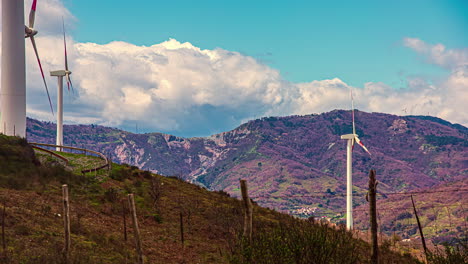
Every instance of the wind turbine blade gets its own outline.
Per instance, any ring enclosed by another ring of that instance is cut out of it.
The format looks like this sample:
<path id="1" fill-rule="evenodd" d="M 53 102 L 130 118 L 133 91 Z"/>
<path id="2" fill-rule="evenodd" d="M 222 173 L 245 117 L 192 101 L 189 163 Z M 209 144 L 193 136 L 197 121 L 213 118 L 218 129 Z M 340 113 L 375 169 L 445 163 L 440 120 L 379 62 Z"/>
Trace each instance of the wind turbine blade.
<path id="1" fill-rule="evenodd" d="M 67 88 L 70 93 L 70 84 L 68 74 L 66 75 L 67 81 Z"/>
<path id="2" fill-rule="evenodd" d="M 68 71 L 68 66 L 67 49 L 66 42 L 65 27 L 63 18 L 62 16 L 63 30 L 63 36 L 64 44 L 64 48 L 65 56 L 64 54 L 65 60 L 65 70 Z"/>
<path id="3" fill-rule="evenodd" d="M 63 32 L 64 50 L 65 68 L 66 72 L 67 83 L 68 91 L 70 91 L 70 86 L 72 90 L 73 92 L 73 86 L 71 81 L 70 76 L 68 65 L 68 58 L 66 41 L 66 37 L 64 21 L 63 16 L 62 18 Z"/>
<path id="4" fill-rule="evenodd" d="M 33 28 L 35 20 L 35 14 L 36 10 L 37 0 L 33 0 L 32 6 L 31 9 L 29 16 L 29 28 Z"/>
<path id="5" fill-rule="evenodd" d="M 51 101 L 50 95 L 48 89 L 45 78 L 41 63 L 37 49 L 35 41 L 34 36 L 30 36 L 31 42 L 38 62 L 42 77 L 44 83 L 48 98 L 52 114 L 54 115 L 53 107 Z"/>
<path id="6" fill-rule="evenodd" d="M 371 154 L 367 148 L 365 146 L 359 139 L 358 137 L 355 137 L 356 142 L 370 155 L 371 155 Z"/>
<path id="7" fill-rule="evenodd" d="M 354 107 L 354 100 L 351 86 L 350 88 L 351 101 L 352 105 L 352 122 L 353 134 L 356 134 L 355 126 L 355 122 Z"/>
<path id="8" fill-rule="evenodd" d="M 68 89 L 70 92 L 70 86 L 73 93 L 74 91 L 73 86 L 70 76 L 70 74 L 66 74 L 67 82 Z"/>
<path id="9" fill-rule="evenodd" d="M 72 92 L 74 93 L 74 90 L 72 82 L 70 77 L 68 77 L 68 78 Z"/>

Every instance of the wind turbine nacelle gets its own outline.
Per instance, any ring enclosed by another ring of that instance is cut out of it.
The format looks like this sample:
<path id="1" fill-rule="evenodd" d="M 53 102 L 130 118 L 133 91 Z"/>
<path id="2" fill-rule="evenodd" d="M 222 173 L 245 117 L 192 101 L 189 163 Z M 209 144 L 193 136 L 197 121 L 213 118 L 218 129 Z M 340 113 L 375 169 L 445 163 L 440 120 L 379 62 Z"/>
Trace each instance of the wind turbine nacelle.
<path id="1" fill-rule="evenodd" d="M 35 36 L 38 32 L 38 31 L 31 28 L 28 28 L 26 25 L 25 27 L 25 38 L 32 37 L 30 36 Z"/>
<path id="2" fill-rule="evenodd" d="M 57 71 L 51 71 L 50 74 L 51 76 L 55 76 L 59 77 L 62 76 L 66 76 L 67 72 L 68 71 L 63 70 L 59 70 Z M 69 73 L 71 73 L 70 71 Z"/>
<path id="3" fill-rule="evenodd" d="M 350 140 L 355 138 L 356 136 L 357 138 L 357 134 L 345 134 L 347 135 L 342 135 L 341 138 L 342 139 Z"/>

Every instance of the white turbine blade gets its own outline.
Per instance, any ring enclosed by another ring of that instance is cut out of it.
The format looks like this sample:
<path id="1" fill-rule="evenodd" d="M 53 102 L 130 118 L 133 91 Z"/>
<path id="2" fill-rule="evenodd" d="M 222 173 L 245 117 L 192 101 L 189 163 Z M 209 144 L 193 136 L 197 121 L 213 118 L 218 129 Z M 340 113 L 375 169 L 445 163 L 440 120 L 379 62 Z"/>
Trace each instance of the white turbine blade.
<path id="1" fill-rule="evenodd" d="M 68 74 L 66 74 L 67 84 L 67 88 L 70 93 L 70 79 Z"/>
<path id="2" fill-rule="evenodd" d="M 365 146 L 359 139 L 356 135 L 355 139 L 358 144 L 370 155 L 371 155 L 371 154 L 367 148 Z"/>
<path id="3" fill-rule="evenodd" d="M 73 86 L 70 78 L 70 74 L 68 66 L 68 58 L 66 41 L 66 37 L 64 21 L 63 17 L 62 16 L 63 32 L 64 50 L 65 65 L 66 75 L 68 91 L 70 91 L 70 86 L 73 92 Z"/>
<path id="4" fill-rule="evenodd" d="M 72 82 L 70 76 L 71 75 L 67 73 L 66 75 L 67 81 L 68 90 L 70 90 L 70 86 L 73 93 L 74 91 L 74 90 Z"/>
<path id="5" fill-rule="evenodd" d="M 34 27 L 35 17 L 36 8 L 37 0 L 33 0 L 32 6 L 31 9 L 29 16 L 29 28 L 33 28 Z"/>
<path id="6" fill-rule="evenodd" d="M 54 115 L 53 107 L 51 101 L 48 89 L 45 78 L 41 63 L 37 49 L 35 41 L 34 36 L 30 36 L 31 42 L 38 62 L 42 77 L 44 83 L 48 98 L 52 114 Z"/>
<path id="7" fill-rule="evenodd" d="M 62 16 L 63 30 L 63 38 L 64 42 L 65 62 L 65 70 L 68 71 L 68 66 L 67 49 L 66 42 L 65 27 L 63 18 Z"/>

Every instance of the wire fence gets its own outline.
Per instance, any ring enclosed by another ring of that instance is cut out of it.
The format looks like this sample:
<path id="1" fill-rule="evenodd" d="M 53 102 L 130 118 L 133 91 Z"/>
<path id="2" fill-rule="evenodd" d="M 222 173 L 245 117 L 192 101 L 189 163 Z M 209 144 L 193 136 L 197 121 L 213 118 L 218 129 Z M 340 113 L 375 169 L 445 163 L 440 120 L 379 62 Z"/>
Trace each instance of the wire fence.
<path id="1" fill-rule="evenodd" d="M 377 207 L 379 231 L 382 235 L 399 237 L 404 240 L 413 237 L 412 241 L 417 241 L 419 236 L 417 233 L 417 225 L 412 206 L 409 199 L 411 195 L 414 195 L 416 202 L 416 209 L 420 217 L 424 223 L 423 232 L 431 239 L 437 240 L 441 237 L 458 237 L 466 240 L 467 230 L 468 213 L 465 209 L 468 205 L 468 197 L 464 194 L 468 192 L 468 188 L 462 187 L 439 190 L 377 193 L 382 198 L 378 200 Z M 302 217 L 311 217 L 342 223 L 346 216 L 346 211 L 343 205 L 343 209 L 320 207 L 322 208 L 312 207 L 317 210 L 301 211 L 304 213 L 298 213 L 298 209 L 311 207 L 303 204 L 305 202 L 299 198 L 338 198 L 344 204 L 346 194 L 325 192 L 311 192 L 310 194 L 288 195 L 253 195 L 250 197 L 261 205 L 269 205 L 274 204 L 279 199 L 285 199 L 277 209 L 284 212 L 286 208 L 290 207 L 287 213 L 299 215 Z M 369 209 L 366 204 L 362 204 L 358 207 L 353 209 L 353 213 L 355 222 L 354 229 L 358 231 L 367 232 L 369 229 Z M 461 195 L 461 200 L 454 202 L 443 202 L 442 197 L 436 195 L 444 193 L 457 193 Z M 422 198 L 429 194 L 432 199 L 440 197 L 439 201 L 435 204 L 429 204 L 427 200 Z M 353 197 L 361 197 L 364 195 L 354 192 Z M 392 196 L 394 197 L 384 199 L 382 195 Z"/>
<path id="2" fill-rule="evenodd" d="M 437 237 L 443 235 L 448 235 L 457 236 L 462 234 L 466 235 L 468 231 L 466 222 L 468 221 L 467 212 L 465 209 L 468 205 L 468 187 L 463 186 L 456 188 L 447 188 L 438 190 L 434 190 L 399 192 L 377 192 L 378 199 L 377 205 L 379 232 L 388 235 L 396 235 L 402 238 L 416 237 L 416 220 L 413 214 L 413 206 L 408 202 L 411 195 L 415 196 L 417 205 L 416 209 L 420 215 L 424 222 L 423 230 L 428 231 L 430 237 Z M 310 208 L 311 206 L 304 203 L 304 199 L 336 199 L 343 204 L 347 193 L 339 193 L 328 191 L 313 191 L 306 194 L 281 195 L 265 194 L 251 195 L 252 199 L 262 205 L 270 206 L 276 204 L 279 211 L 296 214 L 292 211 L 304 208 Z M 342 209 L 338 209 L 336 202 L 333 206 L 323 206 L 317 210 L 310 210 L 300 214 L 305 217 L 311 216 L 315 218 L 322 218 L 338 222 L 343 221 L 346 215 L 346 210 Z M 353 209 L 353 213 L 355 216 L 355 229 L 361 231 L 367 231 L 369 228 L 369 210 L 364 200 L 365 192 L 358 192 L 351 195 L 357 200 L 361 199 L 361 205 Z M 432 199 L 439 194 L 446 193 L 461 194 L 461 199 L 456 202 L 447 202 L 439 201 L 445 197 L 441 197 L 436 204 L 430 204 L 424 199 L 418 200 L 418 196 L 430 195 Z M 77 149 L 70 149 L 69 151 L 87 155 L 98 156 L 97 154 Z M 53 151 L 56 147 L 48 147 Z M 276 200 L 285 199 L 280 203 Z M 84 146 L 74 146 L 79 148 Z"/>
<path id="3" fill-rule="evenodd" d="M 312 197 L 320 197 L 324 196 L 337 197 L 343 197 L 347 196 L 346 193 L 319 192 L 313 191 L 315 192 L 307 192 L 310 194 L 298 195 L 270 195 L 268 194 L 256 195 L 250 198 L 259 198 L 257 199 L 266 198 L 291 198 L 298 197 L 298 198 L 305 197 L 303 198 Z M 455 188 L 457 189 L 452 189 L 433 191 L 423 191 L 401 192 L 386 192 L 388 193 L 377 192 L 377 195 L 383 196 L 392 195 L 403 195 L 426 194 L 438 193 L 455 192 L 468 192 L 468 188 Z M 353 193 L 352 195 L 353 197 L 362 196 L 363 193 Z"/>

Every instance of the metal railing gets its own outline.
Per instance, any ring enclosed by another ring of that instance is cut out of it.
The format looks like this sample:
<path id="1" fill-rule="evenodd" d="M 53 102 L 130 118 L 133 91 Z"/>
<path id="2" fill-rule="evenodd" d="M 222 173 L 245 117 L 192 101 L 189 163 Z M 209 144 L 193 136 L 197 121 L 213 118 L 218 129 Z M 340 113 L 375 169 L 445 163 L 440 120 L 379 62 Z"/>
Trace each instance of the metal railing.
<path id="1" fill-rule="evenodd" d="M 35 148 L 36 148 L 51 154 L 67 162 L 68 164 L 68 159 L 52 151 L 39 147 L 37 146 L 51 147 L 63 149 L 69 149 L 74 150 L 83 151 L 86 156 L 87 154 L 85 153 L 92 153 L 96 155 L 105 161 L 105 164 L 102 165 L 94 168 L 83 170 L 80 171 L 84 174 L 89 172 L 93 172 L 106 168 L 111 169 L 111 163 L 110 163 L 108 158 L 103 154 L 99 152 L 83 148 L 56 145 L 52 144 L 39 143 L 33 142 L 29 142 L 29 144 Z"/>

